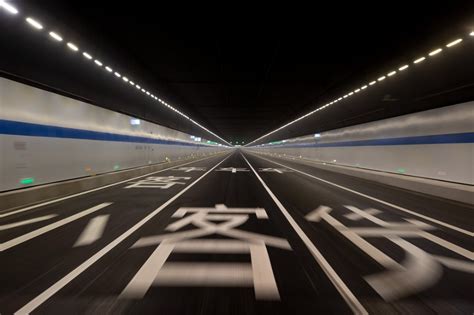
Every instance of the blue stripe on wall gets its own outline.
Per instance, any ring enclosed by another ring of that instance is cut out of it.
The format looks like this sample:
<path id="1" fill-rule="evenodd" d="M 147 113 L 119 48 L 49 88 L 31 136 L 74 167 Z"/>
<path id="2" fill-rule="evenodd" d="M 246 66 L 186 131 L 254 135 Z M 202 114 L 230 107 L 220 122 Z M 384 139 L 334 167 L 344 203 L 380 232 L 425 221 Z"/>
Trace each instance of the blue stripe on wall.
<path id="1" fill-rule="evenodd" d="M 298 147 L 343 147 L 366 146 L 381 146 L 404 145 L 413 145 L 436 144 L 445 144 L 468 143 L 474 143 L 474 135 L 473 131 L 468 133 L 443 134 L 437 135 L 416 136 L 408 137 L 387 138 L 379 139 L 360 140 L 350 141 L 346 141 L 326 143 L 322 143 L 314 142 L 310 143 L 269 145 L 264 147 L 283 147 L 287 148 Z"/>
<path id="2" fill-rule="evenodd" d="M 29 123 L 14 121 L 0 119 L 0 134 L 26 136 L 61 138 L 92 140 L 104 141 L 127 142 L 143 143 L 172 145 L 193 146 L 207 146 L 202 144 L 181 142 L 182 141 L 164 140 L 137 136 L 125 135 L 102 132 L 78 129 Z"/>

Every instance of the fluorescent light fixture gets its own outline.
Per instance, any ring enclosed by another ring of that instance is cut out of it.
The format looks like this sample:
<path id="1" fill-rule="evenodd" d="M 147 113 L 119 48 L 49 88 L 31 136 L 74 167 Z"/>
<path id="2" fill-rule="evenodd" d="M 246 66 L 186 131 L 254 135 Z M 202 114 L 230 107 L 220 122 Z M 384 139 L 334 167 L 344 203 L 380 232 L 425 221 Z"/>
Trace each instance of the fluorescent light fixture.
<path id="1" fill-rule="evenodd" d="M 320 138 L 321 136 L 321 134 L 319 133 L 317 133 L 315 134 L 314 135 L 315 138 Z"/>
<path id="2" fill-rule="evenodd" d="M 136 83 L 136 88 L 138 89 L 142 88 L 137 84 Z"/>
<path id="3" fill-rule="evenodd" d="M 30 17 L 29 17 L 27 18 L 26 19 L 26 20 L 30 25 L 39 30 L 43 29 L 42 23 L 41 25 L 38 21 L 37 21 Z"/>
<path id="4" fill-rule="evenodd" d="M 144 92 L 145 92 L 145 89 L 142 88 L 141 91 Z"/>
<path id="5" fill-rule="evenodd" d="M 447 44 L 446 47 L 451 47 L 461 42 L 462 42 L 463 39 L 459 38 L 461 39 L 457 39 Z"/>
<path id="6" fill-rule="evenodd" d="M 78 51 L 79 49 L 76 45 L 70 42 L 68 43 L 67 44 L 67 45 L 70 49 L 74 51 Z"/>
<path id="7" fill-rule="evenodd" d="M 379 77 L 377 80 L 380 81 L 384 80 L 386 77 L 384 76 Z"/>
<path id="8" fill-rule="evenodd" d="M 361 89 L 359 88 L 355 90 L 354 89 L 354 93 L 358 93 Z"/>
<path id="9" fill-rule="evenodd" d="M 388 77 L 395 75 L 396 73 L 396 71 L 392 71 L 388 73 L 387 76 L 390 76 Z"/>
<path id="10" fill-rule="evenodd" d="M 141 123 L 140 119 L 135 118 L 131 118 L 130 120 L 130 124 L 133 125 L 140 125 Z"/>
<path id="11" fill-rule="evenodd" d="M 105 67 L 105 68 L 108 72 L 112 72 L 114 70 L 108 66 Z"/>
<path id="12" fill-rule="evenodd" d="M 354 94 L 354 92 L 350 92 L 348 95 L 350 96 Z"/>
<path id="13" fill-rule="evenodd" d="M 124 76 L 122 77 L 123 81 L 127 82 L 130 80 L 126 77 Z"/>
<path id="14" fill-rule="evenodd" d="M 437 49 L 429 53 L 429 56 L 433 56 L 441 52 L 443 50 L 440 48 Z"/>
<path id="15" fill-rule="evenodd" d="M 377 84 L 376 83 L 376 81 L 372 81 L 368 84 L 371 85 Z"/>
<path id="16" fill-rule="evenodd" d="M 337 99 L 338 101 L 342 100 L 342 97 L 341 97 Z"/>
<path id="17" fill-rule="evenodd" d="M 135 84 L 133 81 L 129 81 L 129 82 L 133 87 Z"/>
<path id="18" fill-rule="evenodd" d="M 54 32 L 50 32 L 49 35 L 54 39 L 58 41 L 62 41 L 64 39 L 61 36 Z"/>
<path id="19" fill-rule="evenodd" d="M 474 36 L 474 31 L 473 31 L 468 35 L 473 36 Z"/>
<path id="20" fill-rule="evenodd" d="M 397 70 L 402 71 L 408 68 L 409 66 L 410 65 L 405 65 L 401 67 Z"/>
<path id="21" fill-rule="evenodd" d="M 415 63 L 416 64 L 421 62 L 425 60 L 427 58 L 424 57 L 422 57 L 417 59 L 412 63 Z"/>
<path id="22" fill-rule="evenodd" d="M 369 86 L 365 85 L 363 86 L 359 89 L 363 90 L 367 88 Z"/>
<path id="23" fill-rule="evenodd" d="M 347 94 L 343 96 L 343 98 L 347 98 L 349 96 Z"/>
<path id="24" fill-rule="evenodd" d="M 114 74 L 115 76 L 120 78 L 121 77 L 120 73 L 116 72 Z"/>
<path id="25" fill-rule="evenodd" d="M 99 66 L 102 66 L 103 65 L 101 61 L 100 63 L 100 61 L 96 59 L 96 60 L 93 61 Z"/>
<path id="26" fill-rule="evenodd" d="M 8 3 L 2 0 L 0 0 L 0 7 L 4 8 L 7 11 L 12 14 L 17 14 L 18 12 L 18 11 L 15 7 Z"/>
<path id="27" fill-rule="evenodd" d="M 147 90 L 146 93 L 147 95 L 151 95 L 150 94 Z"/>
<path id="28" fill-rule="evenodd" d="M 86 52 L 83 52 L 83 56 L 90 60 L 91 58 L 92 60 L 92 56 Z"/>

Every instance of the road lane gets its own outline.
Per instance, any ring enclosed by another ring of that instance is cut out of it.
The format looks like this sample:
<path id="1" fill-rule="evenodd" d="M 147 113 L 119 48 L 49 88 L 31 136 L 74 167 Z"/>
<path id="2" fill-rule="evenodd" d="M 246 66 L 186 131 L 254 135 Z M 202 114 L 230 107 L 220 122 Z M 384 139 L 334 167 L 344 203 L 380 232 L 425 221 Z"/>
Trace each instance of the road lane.
<path id="1" fill-rule="evenodd" d="M 132 199 L 134 205 L 145 205 L 148 203 L 152 208 L 154 205 L 154 201 L 152 194 L 146 194 L 141 198 L 135 198 L 143 192 L 141 191 L 132 190 L 124 193 L 122 189 L 128 186 L 132 183 L 151 177 L 171 176 L 182 177 L 190 177 L 184 181 L 196 179 L 200 172 L 189 172 L 183 173 L 174 169 L 182 167 L 192 167 L 206 165 L 212 165 L 212 161 L 216 161 L 223 156 L 219 155 L 190 162 L 177 166 L 175 166 L 123 181 L 81 193 L 59 198 L 46 202 L 3 213 L 3 217 L 0 217 L 0 226 L 14 224 L 17 222 L 33 220 L 30 224 L 22 225 L 20 228 L 10 229 L 3 231 L 0 228 L 0 242 L 4 242 L 37 229 L 45 225 L 50 223 L 50 221 L 35 221 L 36 218 L 49 215 L 53 215 L 58 219 L 62 219 L 96 205 L 104 202 L 121 203 L 127 203 Z M 171 190 L 163 189 L 162 193 L 165 194 Z"/>
<path id="2" fill-rule="evenodd" d="M 77 215 L 88 207 L 102 204 L 104 200 L 109 200 L 111 204 L 97 211 L 72 222 L 43 234 L 2 252 L 2 258 L 0 312 L 10 312 L 16 309 L 52 284 L 93 254 L 121 235 L 135 224 L 151 213 L 158 206 L 171 198 L 199 177 L 204 172 L 186 173 L 187 180 L 179 179 L 184 184 L 174 184 L 170 186 L 170 181 L 160 182 L 154 181 L 157 187 L 147 188 L 125 189 L 131 183 L 124 183 L 120 185 L 70 199 L 35 209 L 35 213 L 41 214 L 53 212 L 61 214 L 51 220 L 56 223 L 62 220 L 67 220 Z M 102 215 L 108 215 L 109 219 L 101 237 L 87 246 L 73 247 L 89 224 L 90 220 Z M 35 225 L 26 229 L 16 228 L 14 237 L 9 233 L 9 241 L 19 238 L 42 229 L 52 223 L 48 220 L 40 226 Z M 209 169 L 221 161 L 227 156 L 223 155 L 192 163 L 192 165 Z M 171 169 L 155 174 L 165 179 L 183 177 L 180 172 Z M 16 214 L 21 217 L 33 216 L 33 213 L 25 212 Z M 146 176 L 141 180 L 147 180 L 150 176 Z M 9 244 L 7 240 L 2 245 Z"/>
<path id="3" fill-rule="evenodd" d="M 91 214 L 2 252 L 0 312 L 81 313 L 180 313 L 227 314 L 231 313 L 264 314 L 365 313 L 471 313 L 474 308 L 470 292 L 474 271 L 472 260 L 472 240 L 468 235 L 399 210 L 389 205 L 314 178 L 318 170 L 302 170 L 295 164 L 285 168 L 285 163 L 244 153 L 245 158 L 237 151 L 224 160 L 223 156 L 192 164 L 130 182 L 58 203 L 55 208 L 39 208 L 39 213 L 19 213 L 18 222 L 58 214 L 51 218 L 32 223 L 33 229 L 21 224 L 12 230 L 23 229 L 26 234 L 79 213 L 90 207 L 108 201 L 112 204 Z M 379 194 L 388 194 L 389 186 L 367 184 Z M 355 184 L 343 176 L 330 178 L 342 186 Z M 416 212 L 412 196 L 408 196 L 408 204 L 399 204 Z M 451 209 L 454 205 L 448 202 L 441 205 L 457 213 L 466 209 Z M 404 191 L 391 191 L 402 201 Z M 420 196 L 420 203 L 436 201 L 426 201 L 428 197 Z M 355 189 L 369 189 L 349 186 Z"/>
<path id="4" fill-rule="evenodd" d="M 287 209 L 283 206 L 281 202 L 268 187 L 257 172 L 246 158 L 242 155 L 247 164 L 264 187 L 267 192 L 281 211 L 292 227 L 302 240 L 317 262 L 325 273 L 355 314 L 367 314 L 366 310 L 340 277 L 337 273 L 331 266 L 319 250 L 304 232 L 289 213 Z M 286 169 L 273 169 L 274 172 L 278 174 L 284 174 Z M 260 168 L 260 172 L 272 172 L 272 168 Z"/>
<path id="5" fill-rule="evenodd" d="M 112 255 L 107 255 L 90 268 L 74 276 L 62 289 L 38 306 L 39 312 L 52 313 L 60 304 L 63 311 L 125 313 L 150 313 L 158 311 L 168 314 L 195 313 L 212 314 L 240 313 L 251 314 L 286 314 L 298 310 L 298 314 L 330 313 L 347 314 L 352 312 L 333 285 L 315 262 L 300 238 L 293 230 L 239 154 L 235 153 L 218 168 L 192 187 L 124 241 L 124 245 Z"/>
<path id="6" fill-rule="evenodd" d="M 270 165 L 274 167 L 292 168 L 329 182 L 342 185 L 359 193 L 369 196 L 375 200 L 383 201 L 395 205 L 400 205 L 407 209 L 416 209 L 417 214 L 421 216 L 425 216 L 444 223 L 467 235 L 473 236 L 474 217 L 470 215 L 474 209 L 474 206 L 425 194 L 415 192 L 351 176 L 312 166 L 312 163 L 308 162 L 302 163 L 297 160 L 284 159 L 274 156 L 258 154 L 246 151 L 249 154 L 272 161 Z"/>
<path id="7" fill-rule="evenodd" d="M 290 168 L 286 168 L 285 176 L 275 172 L 259 172 L 260 176 L 291 213 L 334 268 L 350 286 L 370 312 L 379 312 L 391 305 L 396 309 L 425 313 L 432 309 L 442 313 L 448 307 L 459 313 L 471 313 L 474 307 L 469 289 L 473 280 L 474 268 L 472 260 L 473 239 L 468 235 L 400 211 L 388 205 L 327 183 L 296 171 L 298 167 L 292 164 Z M 285 169 L 286 162 L 265 158 L 252 154 L 246 154 L 255 169 L 262 170 L 274 167 Z M 338 183 L 345 187 L 344 177 L 340 177 Z M 457 211 L 450 202 L 448 211 Z M 425 203 L 426 196 L 420 199 L 420 204 Z M 382 184 L 379 189 L 390 189 Z M 377 297 L 382 297 L 382 303 Z"/>

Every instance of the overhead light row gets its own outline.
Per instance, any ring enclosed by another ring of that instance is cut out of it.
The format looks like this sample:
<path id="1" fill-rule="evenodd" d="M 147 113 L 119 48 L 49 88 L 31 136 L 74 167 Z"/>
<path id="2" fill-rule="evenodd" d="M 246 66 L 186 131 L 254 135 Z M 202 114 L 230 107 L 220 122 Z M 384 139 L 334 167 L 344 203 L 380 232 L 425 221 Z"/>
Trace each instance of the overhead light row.
<path id="1" fill-rule="evenodd" d="M 332 101 L 282 126 L 248 143 L 247 145 L 250 145 L 267 137 L 305 118 L 338 102 L 362 91 L 384 80 L 394 76 L 398 73 L 404 71 L 410 67 L 409 63 L 402 65 L 396 70 L 395 69 L 387 72 L 386 74 L 380 76 L 376 79 L 369 82 L 347 93 L 342 96 L 336 98 Z M 442 47 L 438 47 L 428 53 L 428 56 L 420 56 L 412 61 L 412 64 L 418 64 L 424 61 L 429 57 L 433 57 L 444 51 Z M 458 38 L 444 45 L 444 47 L 449 48 L 459 44 L 463 41 L 463 38 Z M 474 31 L 469 32 L 469 36 L 474 37 Z"/>
<path id="2" fill-rule="evenodd" d="M 179 110 L 175 108 L 149 91 L 132 81 L 127 77 L 122 75 L 109 66 L 104 64 L 103 62 L 93 57 L 93 55 L 86 51 L 82 51 L 82 56 L 88 60 L 93 60 L 94 64 L 108 72 L 114 74 L 118 78 L 122 78 L 123 81 L 131 86 L 136 88 L 141 91 L 145 95 L 151 98 L 188 120 L 192 123 L 205 131 L 221 140 L 226 144 L 230 145 L 228 142 L 216 134 L 200 124 Z M 9 13 L 15 15 L 19 13 L 18 9 L 4 0 L 0 0 L 0 9 L 3 9 Z M 38 31 L 45 29 L 41 22 L 32 17 L 26 17 L 26 23 Z M 50 31 L 49 36 L 57 42 L 63 42 L 63 38 L 58 31 Z M 67 42 L 66 46 L 75 53 L 80 51 L 79 46 L 72 42 Z"/>

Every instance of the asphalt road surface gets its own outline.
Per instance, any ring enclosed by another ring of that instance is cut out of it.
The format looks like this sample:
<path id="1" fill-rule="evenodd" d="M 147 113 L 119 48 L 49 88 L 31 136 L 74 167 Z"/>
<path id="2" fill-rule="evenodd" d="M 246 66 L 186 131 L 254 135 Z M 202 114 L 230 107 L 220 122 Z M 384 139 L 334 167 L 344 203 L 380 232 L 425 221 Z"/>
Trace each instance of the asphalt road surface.
<path id="1" fill-rule="evenodd" d="M 473 207 L 322 170 L 294 162 L 237 150 L 161 171 L 102 189 L 45 204 L 0 214 L 0 240 L 1 260 L 0 313 L 95 314 L 99 313 L 176 314 L 382 314 L 410 313 L 415 314 L 470 314 L 474 313 Z"/>

